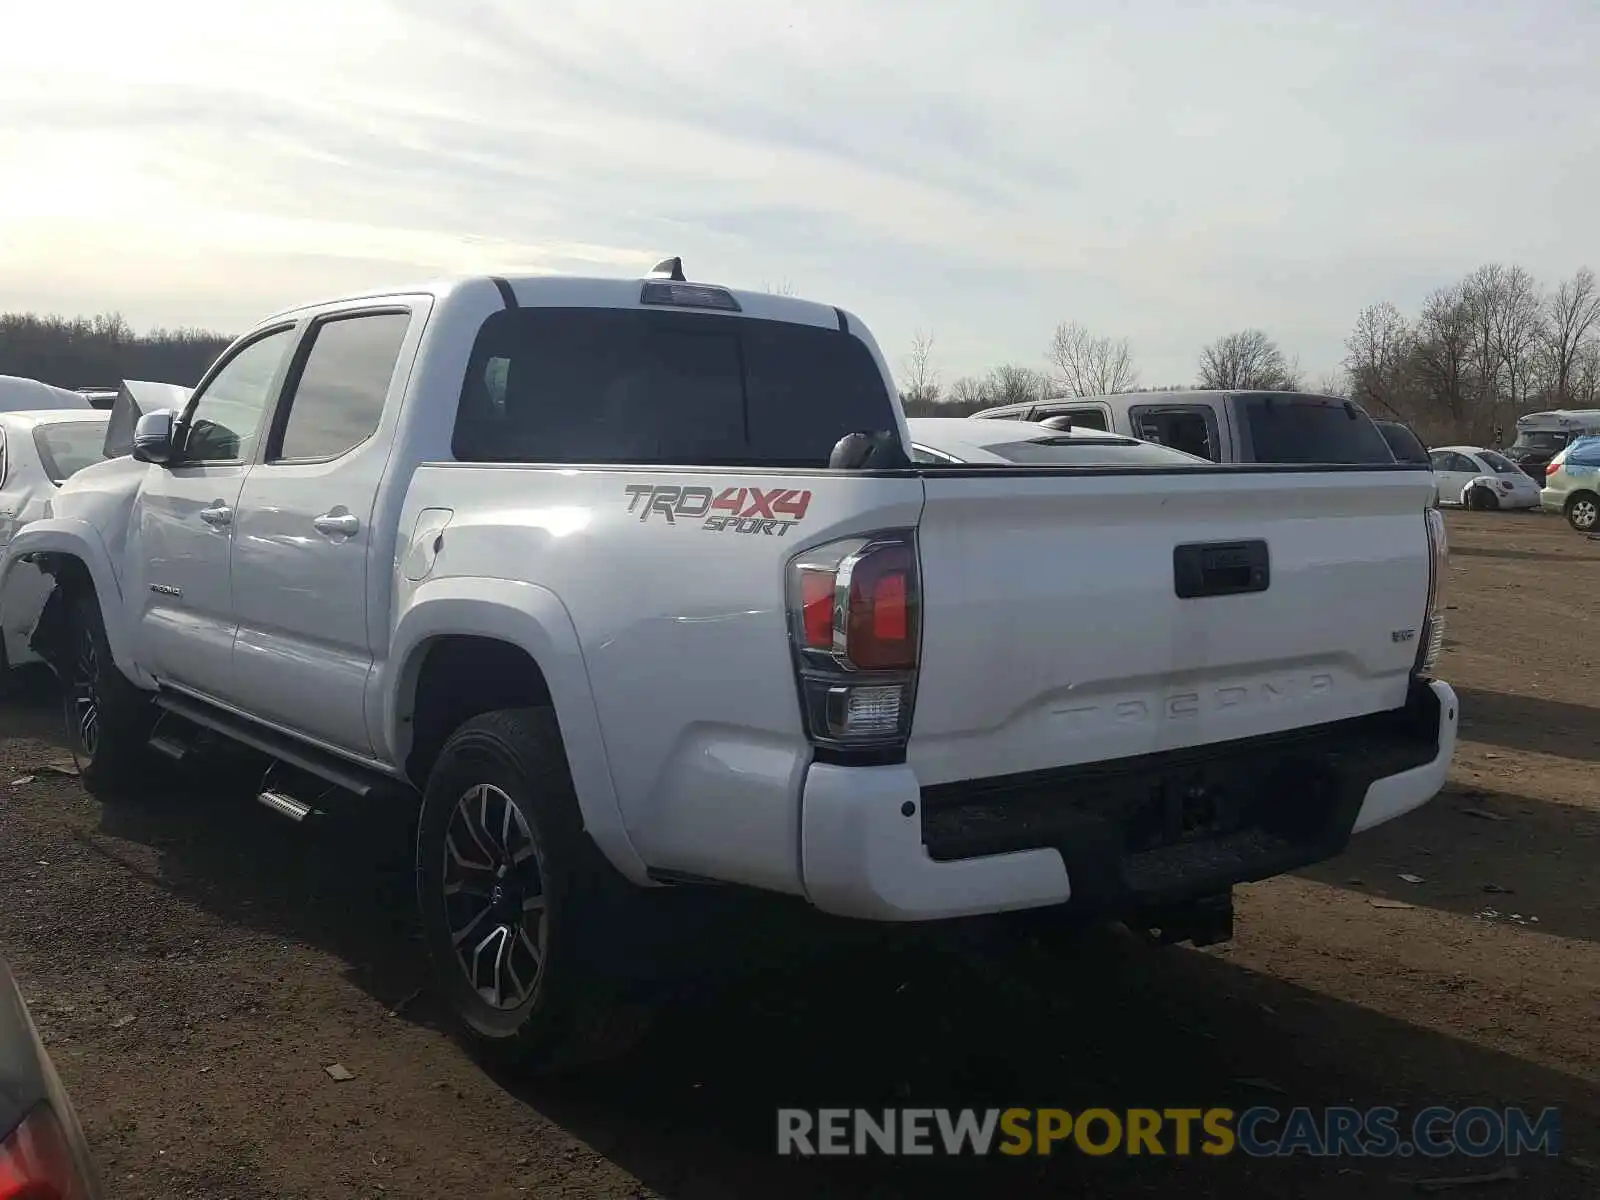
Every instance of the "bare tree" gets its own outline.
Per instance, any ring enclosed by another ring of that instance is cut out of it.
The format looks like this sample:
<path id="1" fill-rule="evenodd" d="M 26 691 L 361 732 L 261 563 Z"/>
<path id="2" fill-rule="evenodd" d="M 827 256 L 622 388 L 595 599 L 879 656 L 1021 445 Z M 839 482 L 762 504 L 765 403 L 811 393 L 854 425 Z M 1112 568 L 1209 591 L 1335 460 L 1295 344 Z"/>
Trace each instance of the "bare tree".
<path id="1" fill-rule="evenodd" d="M 902 400 L 905 405 L 930 406 L 938 402 L 940 398 L 937 369 L 932 365 L 933 336 L 918 331 L 913 337 L 912 346 L 904 361 L 902 375 Z"/>
<path id="2" fill-rule="evenodd" d="M 1326 372 L 1319 378 L 1315 386 L 1318 394 L 1342 398 L 1346 398 L 1350 396 L 1352 389 L 1350 383 L 1350 378 L 1346 371 L 1341 368 L 1337 368 L 1331 371 Z"/>
<path id="3" fill-rule="evenodd" d="M 1382 413 L 1405 419 L 1403 396 L 1415 335 L 1392 303 L 1370 305 L 1359 314 L 1355 328 L 1346 341 L 1347 353 L 1343 364 L 1353 398 Z"/>
<path id="4" fill-rule="evenodd" d="M 1543 328 L 1544 305 L 1537 282 L 1521 267 L 1487 264 L 1472 272 L 1461 285 L 1473 322 L 1473 362 L 1480 412 L 1476 414 L 1477 432 L 1481 435 L 1514 422 L 1517 410 L 1525 404 L 1532 390 L 1537 351 L 1544 341 Z"/>
<path id="5" fill-rule="evenodd" d="M 1576 357 L 1570 380 L 1570 402 L 1573 407 L 1586 408 L 1600 406 L 1600 339 L 1591 339 L 1582 344 Z"/>
<path id="6" fill-rule="evenodd" d="M 1260 329 L 1250 329 L 1226 335 L 1204 348 L 1201 354 L 1199 387 L 1211 389 L 1233 389 L 1298 390 L 1300 384 L 1297 367 L 1287 359 L 1282 350 Z"/>
<path id="7" fill-rule="evenodd" d="M 1053 369 L 1052 385 L 1059 394 L 1082 396 L 1103 395 L 1133 390 L 1137 385 L 1137 376 L 1128 339 L 1093 335 L 1085 326 L 1075 322 L 1061 322 L 1055 330 L 1045 356 Z"/>
<path id="8" fill-rule="evenodd" d="M 1556 407 L 1572 404 L 1577 373 L 1586 348 L 1592 349 L 1600 329 L 1600 293 L 1594 272 L 1584 266 L 1570 279 L 1562 282 L 1546 299 L 1544 333 L 1548 373 Z"/>
<path id="9" fill-rule="evenodd" d="M 985 391 L 990 404 L 1001 405 L 1041 400 L 1047 396 L 1050 382 L 1047 376 L 1032 368 L 1016 364 L 1003 364 L 992 369 L 985 381 Z"/>
<path id="10" fill-rule="evenodd" d="M 991 403 L 986 381 L 968 375 L 954 380 L 947 393 L 947 404 L 972 408 L 985 406 Z"/>
<path id="11" fill-rule="evenodd" d="M 1427 434 L 1440 433 L 1449 438 L 1476 436 L 1476 425 L 1491 423 L 1473 420 L 1473 398 L 1478 389 L 1474 374 L 1477 328 L 1472 302 L 1459 284 L 1434 291 L 1427 299 L 1416 327 L 1412 363 L 1427 406 L 1420 428 Z"/>

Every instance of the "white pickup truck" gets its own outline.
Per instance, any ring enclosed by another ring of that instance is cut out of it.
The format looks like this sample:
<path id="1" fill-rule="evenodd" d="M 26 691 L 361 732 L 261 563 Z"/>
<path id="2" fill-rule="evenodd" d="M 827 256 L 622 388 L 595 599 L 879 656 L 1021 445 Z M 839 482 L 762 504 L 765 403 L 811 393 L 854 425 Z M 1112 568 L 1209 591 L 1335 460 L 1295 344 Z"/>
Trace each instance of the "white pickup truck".
<path id="1" fill-rule="evenodd" d="M 1339 854 L 1351 834 L 1422 805 L 1441 788 L 1456 738 L 1457 699 L 1430 674 L 1442 637 L 1443 534 L 1425 468 L 1100 463 L 1091 437 L 1078 460 L 1038 465 L 912 464 L 904 418 L 881 353 L 860 319 L 828 305 L 685 282 L 674 259 L 648 279 L 484 278 L 312 304 L 267 319 L 224 352 L 181 412 L 143 415 L 132 455 L 82 470 L 6 549 L 0 573 L 31 560 L 58 584 L 33 637 L 63 678 L 68 727 L 87 786 L 103 795 L 137 779 L 154 752 L 181 758 L 206 735 L 271 756 L 262 802 L 297 819 L 351 794 L 403 803 L 417 819 L 417 900 L 438 985 L 475 1043 L 529 1061 L 583 1035 L 615 934 L 657 888 L 723 883 L 800 896 L 823 911 L 879 921 L 920 921 L 1062 905 L 1203 943 L 1231 933 L 1231 887 Z"/>

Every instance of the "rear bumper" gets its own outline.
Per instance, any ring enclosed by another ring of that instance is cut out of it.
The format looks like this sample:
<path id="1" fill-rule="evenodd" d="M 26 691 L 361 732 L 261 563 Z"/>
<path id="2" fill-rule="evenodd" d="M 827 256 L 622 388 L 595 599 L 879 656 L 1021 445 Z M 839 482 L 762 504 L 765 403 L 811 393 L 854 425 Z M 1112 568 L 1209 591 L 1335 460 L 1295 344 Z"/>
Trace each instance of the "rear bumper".
<path id="1" fill-rule="evenodd" d="M 1076 909 L 1116 914 L 1217 893 L 1235 884 L 1269 877 L 1338 855 L 1352 835 L 1418 808 L 1441 790 L 1454 752 L 1459 708 L 1454 691 L 1442 681 L 1418 681 L 1404 709 L 1288 734 L 1078 768 L 921 788 L 907 765 L 860 768 L 813 764 L 807 774 L 801 816 L 801 859 L 805 892 L 815 907 L 836 914 L 883 921 L 943 919 L 1069 903 Z"/>

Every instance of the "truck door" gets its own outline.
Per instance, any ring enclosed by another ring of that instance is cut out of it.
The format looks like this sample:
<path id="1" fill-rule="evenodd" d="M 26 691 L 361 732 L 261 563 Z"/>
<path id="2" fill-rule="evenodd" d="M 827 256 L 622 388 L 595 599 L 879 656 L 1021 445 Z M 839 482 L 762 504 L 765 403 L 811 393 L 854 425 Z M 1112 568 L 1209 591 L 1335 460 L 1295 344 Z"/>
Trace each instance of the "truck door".
<path id="1" fill-rule="evenodd" d="M 266 331 L 235 350 L 200 387 L 184 413 L 184 443 L 169 464 L 149 467 L 139 495 L 133 525 L 138 541 L 135 577 L 126 601 L 138 613 L 143 662 L 159 680 L 216 697 L 228 694 L 235 620 L 230 567 L 239 494 L 254 454 L 260 425 L 280 384 L 294 333 L 293 324 Z"/>
<path id="2" fill-rule="evenodd" d="M 239 499 L 232 567 L 238 626 L 233 648 L 233 683 L 225 697 L 251 714 L 358 754 L 372 751 L 365 716 L 365 688 L 374 659 L 369 642 L 369 586 L 387 587 L 387 564 L 370 562 L 372 513 L 391 442 L 380 429 L 391 429 L 407 372 L 397 370 L 404 349 L 412 354 L 422 318 L 407 304 L 335 312 L 314 319 L 290 368 L 281 400 L 269 426 L 261 461 L 251 470 Z"/>

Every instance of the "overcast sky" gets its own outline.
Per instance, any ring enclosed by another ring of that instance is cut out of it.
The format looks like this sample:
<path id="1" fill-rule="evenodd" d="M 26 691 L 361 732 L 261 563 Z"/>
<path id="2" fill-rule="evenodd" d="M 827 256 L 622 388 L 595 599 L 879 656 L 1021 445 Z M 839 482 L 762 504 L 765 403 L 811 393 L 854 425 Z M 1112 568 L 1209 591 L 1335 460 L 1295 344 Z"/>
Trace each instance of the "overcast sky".
<path id="1" fill-rule="evenodd" d="M 931 331 L 944 381 L 1006 359 L 1037 365 L 1053 324 L 1067 318 L 1131 339 L 1145 383 L 1188 382 L 1202 343 L 1250 324 L 1268 329 L 1315 376 L 1333 366 L 1358 308 L 1383 298 L 1412 310 L 1427 290 L 1489 260 L 1516 261 L 1548 281 L 1600 259 L 1600 15 L 1596 0 L 1355 0 L 1285 3 L 1080 0 L 810 0 L 803 4 L 684 0 L 242 0 L 57 1 L 8 6 L 0 46 L 0 310 L 122 313 L 137 326 L 184 324 L 234 330 L 285 304 L 357 287 L 473 269 L 641 275 L 662 255 L 681 254 L 691 277 L 756 287 L 779 284 L 863 315 L 897 367 L 916 330 Z"/>

